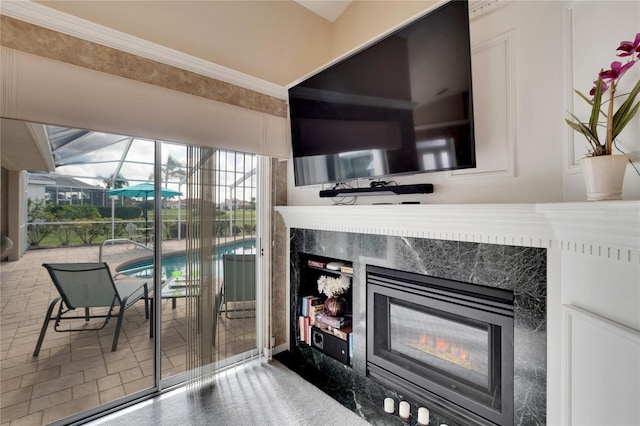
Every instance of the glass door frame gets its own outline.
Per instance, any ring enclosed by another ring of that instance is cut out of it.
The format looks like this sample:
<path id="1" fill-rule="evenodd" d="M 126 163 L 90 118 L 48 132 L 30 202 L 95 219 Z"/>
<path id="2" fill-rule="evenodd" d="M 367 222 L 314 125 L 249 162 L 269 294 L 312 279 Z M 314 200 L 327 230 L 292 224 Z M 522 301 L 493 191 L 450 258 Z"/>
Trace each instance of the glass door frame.
<path id="1" fill-rule="evenodd" d="M 266 339 L 265 334 L 272 335 L 265 320 L 270 313 L 270 305 L 267 299 L 271 292 L 269 261 L 271 249 L 271 228 L 270 223 L 272 214 L 271 201 L 271 165 L 269 157 L 257 155 L 257 175 L 256 242 L 256 349 L 249 354 L 251 359 L 271 355 L 272 339 Z M 153 382 L 150 387 L 54 422 L 51 426 L 62 426 L 80 424 L 99 419 L 183 386 L 188 373 L 184 372 L 162 379 L 162 309 L 161 298 L 153 297 L 154 307 L 154 365 Z M 162 172 L 162 141 L 154 140 L 154 236 L 162 235 L 162 207 L 161 192 Z M 154 244 L 154 267 L 153 294 L 160 294 L 162 283 L 162 244 Z"/>

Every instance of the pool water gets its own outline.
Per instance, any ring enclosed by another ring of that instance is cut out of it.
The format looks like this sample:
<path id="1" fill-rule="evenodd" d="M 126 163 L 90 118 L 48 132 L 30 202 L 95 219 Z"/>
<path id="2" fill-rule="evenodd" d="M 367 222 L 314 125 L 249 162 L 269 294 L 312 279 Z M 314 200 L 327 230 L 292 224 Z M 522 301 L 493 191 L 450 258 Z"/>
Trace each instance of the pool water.
<path id="1" fill-rule="evenodd" d="M 223 255 L 228 254 L 255 254 L 255 240 L 244 240 L 227 244 L 217 246 L 214 256 L 215 270 L 220 278 L 222 277 L 223 269 Z M 181 253 L 166 255 L 163 258 L 161 268 L 163 280 L 172 277 L 186 276 L 186 252 Z M 129 276 L 141 278 L 152 278 L 154 273 L 153 266 L 153 259 L 150 258 L 123 265 L 117 272 Z"/>

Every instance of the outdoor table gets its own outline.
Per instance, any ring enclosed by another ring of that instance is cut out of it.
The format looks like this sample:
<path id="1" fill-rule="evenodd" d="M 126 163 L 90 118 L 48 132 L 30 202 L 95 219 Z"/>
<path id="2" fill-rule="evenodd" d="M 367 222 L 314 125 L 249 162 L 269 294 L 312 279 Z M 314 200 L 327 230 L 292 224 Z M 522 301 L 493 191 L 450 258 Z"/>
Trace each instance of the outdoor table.
<path id="1" fill-rule="evenodd" d="M 187 297 L 187 281 L 183 279 L 181 280 L 182 277 L 173 277 L 166 280 L 162 285 L 161 292 L 161 299 L 172 299 L 172 309 L 176 309 L 176 299 Z M 150 337 L 153 337 L 154 321 L 154 295 L 152 292 L 148 297 L 150 301 Z"/>

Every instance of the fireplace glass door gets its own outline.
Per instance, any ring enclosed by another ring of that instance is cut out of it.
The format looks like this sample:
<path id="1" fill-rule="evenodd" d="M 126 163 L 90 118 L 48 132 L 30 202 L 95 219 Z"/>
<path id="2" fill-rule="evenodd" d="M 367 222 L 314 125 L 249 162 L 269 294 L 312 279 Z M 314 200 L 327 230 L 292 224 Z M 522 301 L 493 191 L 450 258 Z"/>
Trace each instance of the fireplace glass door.
<path id="1" fill-rule="evenodd" d="M 389 335 L 390 351 L 409 361 L 426 367 L 427 372 L 437 372 L 432 379 L 437 381 L 439 376 L 447 379 L 445 381 L 457 380 L 469 386 L 490 392 L 491 378 L 490 353 L 494 352 L 490 339 L 492 331 L 490 325 L 445 312 L 418 307 L 391 299 L 389 306 Z"/>
<path id="2" fill-rule="evenodd" d="M 513 294 L 496 289 L 485 289 L 471 284 L 449 281 L 421 275 L 413 276 L 403 272 L 391 277 L 383 267 L 386 276 L 373 273 L 368 266 L 367 283 L 367 366 L 369 375 L 432 407 L 440 408 L 448 414 L 457 414 L 456 419 L 465 423 L 488 424 L 510 424 L 513 419 Z"/>

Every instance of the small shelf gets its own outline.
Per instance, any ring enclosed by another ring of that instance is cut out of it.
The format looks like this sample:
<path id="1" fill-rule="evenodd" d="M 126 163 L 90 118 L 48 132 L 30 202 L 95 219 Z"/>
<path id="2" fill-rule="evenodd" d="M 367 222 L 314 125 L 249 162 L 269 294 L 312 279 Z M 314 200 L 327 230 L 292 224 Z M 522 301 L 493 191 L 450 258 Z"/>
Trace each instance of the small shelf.
<path id="1" fill-rule="evenodd" d="M 352 285 L 353 277 L 353 265 L 350 261 L 305 253 L 300 253 L 298 265 L 300 279 L 296 293 L 296 313 L 298 323 L 293 332 L 297 335 L 299 347 L 308 347 L 325 354 L 349 366 L 352 349 L 351 338 L 352 292 L 351 285 L 342 296 L 346 301 L 347 307 L 343 318 L 333 317 L 325 318 L 326 312 L 320 318 L 320 313 L 324 311 L 324 303 L 326 296 L 319 293 L 317 282 L 322 276 L 336 277 L 346 277 Z M 333 262 L 352 269 L 348 272 L 325 267 Z"/>
<path id="2" fill-rule="evenodd" d="M 349 277 L 353 277 L 353 273 L 343 272 L 339 270 L 330 269 L 326 268 L 318 267 L 310 265 L 306 265 L 307 267 L 311 269 L 320 271 L 339 275 L 343 275 Z"/>
<path id="3" fill-rule="evenodd" d="M 339 275 L 343 275 L 349 277 L 353 277 L 353 262 L 320 256 L 306 255 L 306 254 L 301 257 L 301 268 L 307 268 L 313 270 Z M 341 268 L 339 269 L 329 268 L 328 266 L 333 263 L 337 265 L 334 266 Z M 344 271 L 343 268 L 350 268 L 351 271 Z"/>

